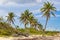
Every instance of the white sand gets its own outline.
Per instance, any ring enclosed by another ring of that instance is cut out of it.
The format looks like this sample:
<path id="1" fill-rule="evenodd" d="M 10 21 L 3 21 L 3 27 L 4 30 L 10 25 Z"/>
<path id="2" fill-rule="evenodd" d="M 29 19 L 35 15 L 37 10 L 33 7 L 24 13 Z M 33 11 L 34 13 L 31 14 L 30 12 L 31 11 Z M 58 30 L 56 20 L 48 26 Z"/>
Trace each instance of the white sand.
<path id="1" fill-rule="evenodd" d="M 0 40 L 12 40 L 12 38 L 0 37 Z"/>
<path id="2" fill-rule="evenodd" d="M 40 37 L 39 35 L 31 35 L 33 36 L 25 37 L 0 37 L 0 40 L 12 40 L 19 39 L 23 39 L 28 38 L 29 39 L 30 38 L 39 37 L 39 39 L 37 40 L 40 40 Z M 60 37 L 46 37 L 46 38 L 54 40 L 60 40 Z M 42 36 L 42 38 L 43 38 L 43 37 Z"/>

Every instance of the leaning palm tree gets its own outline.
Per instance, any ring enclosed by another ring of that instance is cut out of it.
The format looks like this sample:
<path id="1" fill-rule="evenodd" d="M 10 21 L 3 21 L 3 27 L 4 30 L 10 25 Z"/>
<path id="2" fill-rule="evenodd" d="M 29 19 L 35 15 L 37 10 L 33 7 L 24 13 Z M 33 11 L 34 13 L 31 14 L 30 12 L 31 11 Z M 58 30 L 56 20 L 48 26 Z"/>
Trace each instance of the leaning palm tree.
<path id="1" fill-rule="evenodd" d="M 9 24 L 13 24 L 16 25 L 14 23 L 15 19 L 14 18 L 15 16 L 13 12 L 9 12 L 8 14 L 9 15 L 5 17 L 7 17 L 7 21 Z"/>
<path id="2" fill-rule="evenodd" d="M 41 7 L 41 12 L 44 14 L 42 15 L 46 17 L 46 22 L 44 30 L 45 31 L 47 24 L 48 20 L 50 19 L 51 15 L 55 16 L 54 12 L 56 11 L 56 8 L 53 6 L 54 5 L 49 2 L 44 2 L 44 4 L 42 8 Z"/>
<path id="3" fill-rule="evenodd" d="M 37 22 L 37 21 L 32 14 L 31 16 L 30 14 L 29 19 L 30 27 L 33 28 L 37 29 L 37 28 L 41 30 L 42 30 L 42 28 L 43 26 Z"/>
<path id="4" fill-rule="evenodd" d="M 28 11 L 30 10 L 25 10 L 21 15 L 21 17 L 19 17 L 20 21 L 22 21 L 22 23 L 24 23 L 26 29 L 26 25 L 30 22 L 28 21 L 29 19 L 30 14 L 31 16 L 31 12 Z"/>
<path id="5" fill-rule="evenodd" d="M 39 23 L 37 23 L 37 26 L 38 30 L 42 31 L 43 29 L 43 25 Z"/>
<path id="6" fill-rule="evenodd" d="M 32 23 L 33 21 L 31 20 L 34 20 L 34 16 L 32 15 L 30 15 L 29 18 L 30 27 L 32 27 Z"/>
<path id="7" fill-rule="evenodd" d="M 37 29 L 36 28 L 38 23 L 36 19 L 33 19 L 31 25 L 32 23 L 33 28 Z"/>

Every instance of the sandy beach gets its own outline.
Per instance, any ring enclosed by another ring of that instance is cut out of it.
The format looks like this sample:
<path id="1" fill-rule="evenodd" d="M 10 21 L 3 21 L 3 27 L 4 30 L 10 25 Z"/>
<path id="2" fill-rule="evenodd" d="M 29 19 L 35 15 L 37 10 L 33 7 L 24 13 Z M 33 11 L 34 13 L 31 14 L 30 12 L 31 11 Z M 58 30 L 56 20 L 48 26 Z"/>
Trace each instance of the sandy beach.
<path id="1" fill-rule="evenodd" d="M 30 36 L 28 37 L 0 37 L 0 40 L 60 40 L 60 37 L 58 36 L 49 36 L 45 37 L 39 36 Z"/>

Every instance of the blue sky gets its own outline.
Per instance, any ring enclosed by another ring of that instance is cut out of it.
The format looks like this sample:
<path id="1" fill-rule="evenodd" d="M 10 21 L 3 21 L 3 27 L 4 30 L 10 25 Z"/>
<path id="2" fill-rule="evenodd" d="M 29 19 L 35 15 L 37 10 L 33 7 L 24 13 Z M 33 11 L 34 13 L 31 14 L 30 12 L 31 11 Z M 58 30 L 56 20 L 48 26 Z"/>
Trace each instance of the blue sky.
<path id="1" fill-rule="evenodd" d="M 54 5 L 56 8 L 57 10 L 55 14 L 56 15 L 56 17 L 51 16 L 50 20 L 48 21 L 47 30 L 57 30 L 57 31 L 60 31 L 60 0 L 0 0 L 0 16 L 3 16 L 5 18 L 6 15 L 8 15 L 8 12 L 14 12 L 14 13 L 19 16 L 21 13 L 24 12 L 24 10 L 29 9 L 30 10 L 30 12 L 33 12 L 34 16 L 35 16 L 35 18 L 37 18 L 38 20 L 44 26 L 45 25 L 45 20 L 46 20 L 44 17 L 41 17 L 42 13 L 40 12 L 40 9 L 42 7 L 44 2 L 48 1 L 54 4 Z M 18 20 L 16 21 L 16 25 L 20 25 L 20 27 L 24 27 L 24 25 L 22 24 L 21 23 L 19 24 L 19 21 Z M 21 25 L 20 24 L 21 24 Z"/>

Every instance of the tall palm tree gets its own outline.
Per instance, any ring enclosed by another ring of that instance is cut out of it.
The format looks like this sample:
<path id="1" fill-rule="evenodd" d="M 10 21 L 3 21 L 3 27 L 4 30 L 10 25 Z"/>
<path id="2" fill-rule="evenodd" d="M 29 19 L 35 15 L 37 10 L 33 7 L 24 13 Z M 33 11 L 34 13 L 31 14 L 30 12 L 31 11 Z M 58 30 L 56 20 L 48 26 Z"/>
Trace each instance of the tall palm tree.
<path id="1" fill-rule="evenodd" d="M 22 21 L 22 23 L 24 23 L 26 29 L 26 25 L 29 23 L 28 19 L 29 21 L 29 17 L 32 13 L 28 11 L 30 10 L 25 10 L 21 15 L 21 17 L 19 17 L 20 21 Z"/>
<path id="2" fill-rule="evenodd" d="M 50 19 L 51 15 L 55 16 L 54 12 L 56 11 L 56 8 L 53 6 L 54 5 L 49 2 L 44 2 L 44 4 L 42 8 L 41 7 L 41 12 L 44 14 L 42 15 L 46 17 L 46 22 L 44 30 L 45 31 L 47 24 L 48 20 Z"/>
<path id="3" fill-rule="evenodd" d="M 7 21 L 9 24 L 13 24 L 16 25 L 14 23 L 15 19 L 14 18 L 15 16 L 13 12 L 9 12 L 8 14 L 9 15 L 5 17 L 7 17 Z"/>

